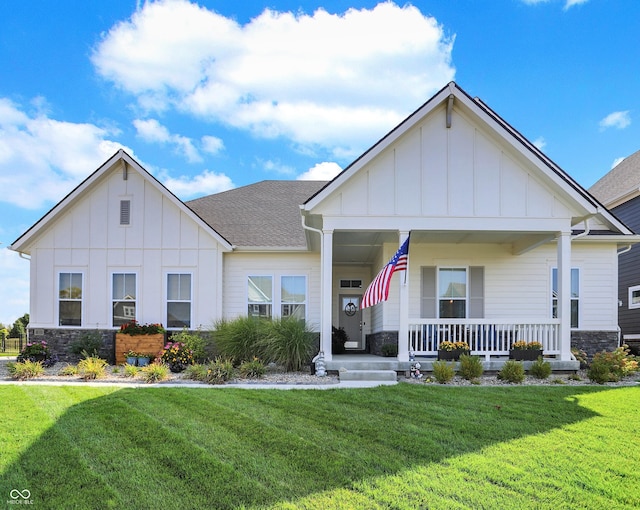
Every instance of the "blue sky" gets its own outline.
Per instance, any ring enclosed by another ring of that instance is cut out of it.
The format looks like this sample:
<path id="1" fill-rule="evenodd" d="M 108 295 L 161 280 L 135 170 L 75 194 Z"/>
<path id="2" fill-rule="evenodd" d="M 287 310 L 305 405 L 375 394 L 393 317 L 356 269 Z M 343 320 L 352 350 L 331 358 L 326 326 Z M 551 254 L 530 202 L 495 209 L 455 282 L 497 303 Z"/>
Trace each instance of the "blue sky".
<path id="1" fill-rule="evenodd" d="M 181 198 L 188 199 L 266 179 L 331 178 L 451 80 L 484 101 L 587 189 L 618 161 L 640 149 L 640 38 L 637 32 L 640 6 L 638 0 L 422 0 L 410 4 L 367 1 L 202 1 L 197 4 L 184 0 L 151 2 L 116 0 L 105 2 L 31 0 L 27 2 L 0 2 L 0 311 L 0 322 L 9 324 L 28 310 L 28 262 L 6 248 L 121 146 Z"/>

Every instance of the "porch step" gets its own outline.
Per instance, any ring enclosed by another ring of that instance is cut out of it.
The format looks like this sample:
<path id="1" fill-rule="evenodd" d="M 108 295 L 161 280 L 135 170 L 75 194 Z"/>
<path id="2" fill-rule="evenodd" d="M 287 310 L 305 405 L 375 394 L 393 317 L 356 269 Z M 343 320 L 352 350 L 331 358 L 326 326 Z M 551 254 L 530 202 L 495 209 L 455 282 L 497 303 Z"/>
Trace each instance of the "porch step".
<path id="1" fill-rule="evenodd" d="M 349 370 L 345 368 L 340 368 L 339 373 L 339 377 L 340 381 L 397 381 L 397 373 L 393 370 Z"/>

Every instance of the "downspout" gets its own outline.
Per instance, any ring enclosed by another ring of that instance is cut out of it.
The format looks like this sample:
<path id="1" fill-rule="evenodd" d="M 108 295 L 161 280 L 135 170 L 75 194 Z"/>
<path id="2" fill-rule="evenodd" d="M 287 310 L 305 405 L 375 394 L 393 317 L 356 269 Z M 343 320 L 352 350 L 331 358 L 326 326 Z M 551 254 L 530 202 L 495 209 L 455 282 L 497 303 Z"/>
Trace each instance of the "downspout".
<path id="1" fill-rule="evenodd" d="M 617 326 L 618 346 L 619 347 L 623 346 L 623 341 L 621 329 L 619 325 Z M 617 251 L 617 255 L 619 256 L 630 251 L 633 245 L 630 244 L 626 246 L 626 247 L 619 251 Z M 620 302 L 620 307 L 622 304 L 622 302 Z"/>
<path id="2" fill-rule="evenodd" d="M 322 269 L 322 259 L 324 244 L 324 236 L 322 230 L 309 226 L 305 222 L 306 216 L 301 210 L 301 221 L 303 229 L 319 234 L 320 239 L 321 265 Z M 320 310 L 321 324 L 323 319 L 325 310 L 324 297 L 322 294 L 323 283 L 322 282 L 322 276 L 321 279 L 321 285 Z M 322 337 L 320 338 L 319 353 L 324 359 L 324 354 L 322 344 Z M 322 336 L 322 325 L 319 330 Z"/>
<path id="3" fill-rule="evenodd" d="M 586 236 L 590 233 L 589 220 L 592 217 L 596 215 L 594 214 L 585 218 L 584 223 L 585 227 L 583 232 L 572 237 L 571 238 L 572 241 Z"/>
<path id="4" fill-rule="evenodd" d="M 24 254 L 25 253 L 19 252 L 18 252 L 20 257 L 26 260 L 31 260 L 31 257 Z"/>

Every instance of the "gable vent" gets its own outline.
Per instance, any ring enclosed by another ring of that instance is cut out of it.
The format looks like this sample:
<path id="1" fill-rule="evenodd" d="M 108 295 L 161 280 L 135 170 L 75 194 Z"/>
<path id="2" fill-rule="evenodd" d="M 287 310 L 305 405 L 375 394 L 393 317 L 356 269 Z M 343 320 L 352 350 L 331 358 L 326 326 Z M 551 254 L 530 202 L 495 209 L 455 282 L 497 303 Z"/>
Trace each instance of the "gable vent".
<path id="1" fill-rule="evenodd" d="M 130 200 L 120 200 L 120 225 L 130 225 Z"/>

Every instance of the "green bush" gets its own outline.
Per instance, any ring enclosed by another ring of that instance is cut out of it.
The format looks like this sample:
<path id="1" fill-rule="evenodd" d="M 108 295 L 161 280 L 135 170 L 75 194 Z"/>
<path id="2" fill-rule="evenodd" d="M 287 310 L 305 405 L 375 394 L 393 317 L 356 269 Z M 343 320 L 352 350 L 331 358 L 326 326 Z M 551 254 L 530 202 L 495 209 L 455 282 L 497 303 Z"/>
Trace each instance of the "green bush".
<path id="1" fill-rule="evenodd" d="M 77 366 L 79 375 L 85 380 L 94 380 L 100 378 L 105 377 L 106 373 L 107 361 L 98 357 L 88 356 L 79 361 Z"/>
<path id="2" fill-rule="evenodd" d="M 191 350 L 193 357 L 196 362 L 202 362 L 207 358 L 206 349 L 206 339 L 200 332 L 196 333 L 191 333 L 185 328 L 180 332 L 172 334 L 169 341 L 176 343 L 181 343 Z"/>
<path id="3" fill-rule="evenodd" d="M 207 368 L 205 365 L 197 363 L 186 368 L 184 372 L 183 371 L 183 376 L 187 379 L 198 381 L 203 381 L 207 374 Z"/>
<path id="4" fill-rule="evenodd" d="M 472 380 L 477 379 L 483 375 L 484 369 L 480 357 L 467 355 L 462 354 L 459 359 L 460 363 L 459 374 L 462 377 L 467 380 Z"/>
<path id="5" fill-rule="evenodd" d="M 258 343 L 263 356 L 254 355 L 244 360 L 256 357 L 261 357 L 269 362 L 274 362 L 283 366 L 288 371 L 301 371 L 304 365 L 310 362 L 315 346 L 315 335 L 306 327 L 306 322 L 293 318 L 277 318 L 268 323 L 267 333 Z"/>
<path id="6" fill-rule="evenodd" d="M 538 359 L 532 363 L 529 369 L 529 374 L 540 379 L 545 379 L 551 375 L 551 363 L 544 360 L 543 356 L 538 356 Z"/>
<path id="7" fill-rule="evenodd" d="M 96 332 L 86 332 L 78 339 L 73 342 L 70 347 L 70 352 L 77 356 L 85 358 L 89 356 L 98 357 L 102 344 L 102 338 L 100 334 Z"/>
<path id="8" fill-rule="evenodd" d="M 205 377 L 202 380 L 207 383 L 212 384 L 221 384 L 233 378 L 235 373 L 233 362 L 229 359 L 218 358 L 207 365 L 207 369 Z"/>
<path id="9" fill-rule="evenodd" d="M 505 362 L 503 367 L 498 374 L 498 379 L 506 381 L 510 383 L 522 383 L 525 378 L 525 374 L 524 367 L 523 363 L 513 360 L 509 360 Z"/>
<path id="10" fill-rule="evenodd" d="M 595 354 L 587 372 L 587 375 L 591 381 L 601 384 L 618 381 L 638 369 L 638 364 L 634 357 L 629 355 L 628 346 L 624 345 L 611 352 L 607 352 L 603 351 Z"/>
<path id="11" fill-rule="evenodd" d="M 24 380 L 29 379 L 43 375 L 45 371 L 42 362 L 36 362 L 26 359 L 24 361 L 12 363 L 8 363 L 7 366 L 11 377 L 18 380 Z"/>
<path id="12" fill-rule="evenodd" d="M 66 366 L 62 368 L 58 371 L 58 375 L 63 376 L 74 376 L 78 374 L 78 370 L 77 366 L 68 364 Z"/>
<path id="13" fill-rule="evenodd" d="M 244 362 L 240 365 L 239 370 L 241 377 L 248 378 L 262 378 L 266 372 L 266 368 L 263 362 L 257 358 L 255 358 L 252 360 Z"/>
<path id="14" fill-rule="evenodd" d="M 382 355 L 385 357 L 396 357 L 398 354 L 398 349 L 397 344 L 383 344 L 381 348 Z"/>
<path id="15" fill-rule="evenodd" d="M 128 364 L 124 364 L 124 377 L 128 378 L 132 378 L 137 376 L 139 369 L 136 365 Z"/>
<path id="16" fill-rule="evenodd" d="M 215 329 L 214 338 L 219 356 L 230 359 L 237 363 L 254 357 L 264 358 L 263 353 L 258 343 L 266 334 L 270 322 L 264 319 L 249 317 L 239 317 L 233 320 L 222 319 L 215 323 Z"/>
<path id="17" fill-rule="evenodd" d="M 141 368 L 142 376 L 143 380 L 147 383 L 152 383 L 160 381 L 165 380 L 169 377 L 170 370 L 168 366 L 162 363 L 155 362 Z"/>
<path id="18" fill-rule="evenodd" d="M 445 362 L 440 360 L 433 363 L 433 375 L 436 381 L 441 384 L 445 384 L 453 379 L 455 373 L 454 364 Z"/>

